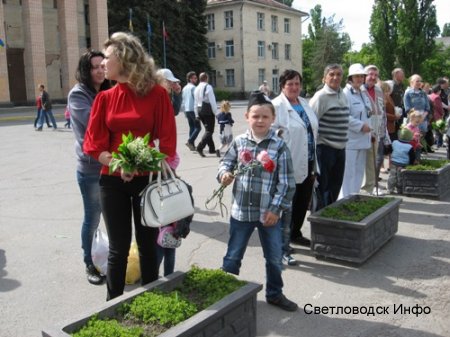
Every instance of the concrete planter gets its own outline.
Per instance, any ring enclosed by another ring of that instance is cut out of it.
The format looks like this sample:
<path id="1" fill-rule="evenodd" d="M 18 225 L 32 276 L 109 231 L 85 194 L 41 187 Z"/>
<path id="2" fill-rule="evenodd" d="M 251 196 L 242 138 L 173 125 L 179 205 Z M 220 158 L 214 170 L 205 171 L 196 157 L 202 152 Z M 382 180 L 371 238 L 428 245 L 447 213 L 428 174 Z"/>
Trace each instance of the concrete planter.
<path id="1" fill-rule="evenodd" d="M 402 193 L 405 195 L 415 197 L 425 197 L 434 198 L 440 200 L 450 193 L 450 163 L 441 168 L 436 170 L 418 171 L 408 170 L 402 171 Z"/>
<path id="2" fill-rule="evenodd" d="M 159 336 L 162 337 L 189 336 L 197 337 L 240 336 L 256 336 L 256 297 L 258 292 L 262 289 L 262 285 L 249 282 L 241 288 L 225 297 L 221 300 L 183 322 L 173 327 Z M 154 289 L 159 289 L 163 291 L 170 291 L 180 285 L 185 277 L 185 273 L 179 272 L 175 272 L 166 278 L 160 279 L 145 286 L 138 288 L 133 291 L 108 302 L 96 310 L 92 310 L 78 319 L 41 332 L 43 337 L 67 337 L 80 328 L 85 325 L 92 315 L 98 314 L 100 318 L 109 317 L 113 316 L 119 306 L 123 303 L 132 301 L 135 297 L 144 292 Z"/>
<path id="3" fill-rule="evenodd" d="M 385 244 L 388 240 L 394 236 L 398 229 L 399 206 L 402 200 L 398 198 L 391 198 L 394 199 L 371 214 L 360 222 L 356 222 L 326 218 L 322 217 L 321 214 L 325 208 L 318 211 L 312 214 L 308 217 L 311 227 L 311 248 L 316 257 L 327 257 L 356 263 L 360 264 L 364 262 Z M 349 201 L 353 201 L 377 197 L 361 195 L 351 195 L 336 202 L 328 207 L 334 207 Z"/>

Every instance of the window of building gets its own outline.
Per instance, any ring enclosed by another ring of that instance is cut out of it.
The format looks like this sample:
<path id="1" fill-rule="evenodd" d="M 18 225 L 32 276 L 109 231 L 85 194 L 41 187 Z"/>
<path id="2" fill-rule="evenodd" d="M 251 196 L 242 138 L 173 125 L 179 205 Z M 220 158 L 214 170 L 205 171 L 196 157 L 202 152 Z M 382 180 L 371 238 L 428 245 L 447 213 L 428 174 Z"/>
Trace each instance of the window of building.
<path id="1" fill-rule="evenodd" d="M 208 58 L 210 59 L 214 59 L 216 56 L 216 47 L 215 42 L 208 42 Z"/>
<path id="2" fill-rule="evenodd" d="M 257 29 L 262 31 L 265 30 L 265 26 L 264 24 L 265 18 L 265 14 L 263 13 L 258 12 L 257 15 Z"/>
<path id="3" fill-rule="evenodd" d="M 216 70 L 212 70 L 212 71 L 208 73 L 208 82 L 211 86 L 216 87 L 217 85 L 217 72 Z"/>
<path id="4" fill-rule="evenodd" d="M 225 86 L 230 87 L 234 87 L 235 85 L 235 78 L 234 69 L 227 69 L 225 70 L 226 74 L 226 79 Z"/>
<path id="5" fill-rule="evenodd" d="M 258 68 L 258 84 L 261 84 L 265 79 L 265 70 L 264 68 L 260 68 L 259 70 Z"/>
<path id="6" fill-rule="evenodd" d="M 257 47 L 258 49 L 257 54 L 258 52 L 258 57 L 260 58 L 264 58 L 265 56 L 265 42 L 263 41 L 258 41 L 258 45 Z"/>
<path id="7" fill-rule="evenodd" d="M 206 16 L 207 26 L 207 30 L 210 31 L 214 31 L 215 29 L 215 18 L 214 14 L 207 14 Z"/>
<path id="8" fill-rule="evenodd" d="M 274 32 L 278 32 L 278 17 L 273 15 L 271 17 L 271 31 Z"/>
<path id="9" fill-rule="evenodd" d="M 289 44 L 285 44 L 285 60 L 291 60 L 291 45 Z"/>
<path id="10" fill-rule="evenodd" d="M 233 28 L 233 11 L 226 11 L 224 12 L 225 18 L 225 27 L 226 29 L 230 29 Z"/>
<path id="11" fill-rule="evenodd" d="M 286 33 L 290 33 L 290 20 L 289 18 L 285 18 L 284 21 L 284 32 Z"/>
<path id="12" fill-rule="evenodd" d="M 279 57 L 279 44 L 274 42 L 273 44 L 272 42 L 272 59 L 278 59 Z"/>
<path id="13" fill-rule="evenodd" d="M 227 40 L 229 41 L 225 41 L 225 56 L 228 57 L 234 57 L 234 41 L 232 40 Z"/>
<path id="14" fill-rule="evenodd" d="M 272 72 L 272 87 L 275 94 L 278 94 L 279 92 L 279 73 L 278 69 L 273 69 Z"/>

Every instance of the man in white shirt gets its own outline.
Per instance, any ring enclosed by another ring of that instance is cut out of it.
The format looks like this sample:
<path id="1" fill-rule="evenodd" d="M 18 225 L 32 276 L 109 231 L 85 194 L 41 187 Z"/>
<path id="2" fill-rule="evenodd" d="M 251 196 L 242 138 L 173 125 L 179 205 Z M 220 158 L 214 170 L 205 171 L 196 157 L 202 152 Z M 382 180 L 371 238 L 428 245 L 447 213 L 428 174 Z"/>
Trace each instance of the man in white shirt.
<path id="1" fill-rule="evenodd" d="M 264 80 L 260 87 L 259 86 L 259 91 L 263 92 L 267 97 L 270 97 L 271 93 L 270 88 L 268 84 L 267 80 Z"/>
<path id="2" fill-rule="evenodd" d="M 187 82 L 186 86 L 182 89 L 182 105 L 181 107 L 184 112 L 189 124 L 189 136 L 186 145 L 191 151 L 196 151 L 195 142 L 196 139 L 201 130 L 201 125 L 199 120 L 196 116 L 195 109 L 196 111 L 195 99 L 194 94 L 196 86 L 197 80 L 197 74 L 193 71 L 189 71 L 186 76 Z"/>
<path id="3" fill-rule="evenodd" d="M 212 86 L 208 84 L 208 75 L 204 72 L 199 75 L 200 82 L 194 92 L 196 115 L 200 120 L 205 128 L 205 132 L 201 140 L 198 144 L 196 149 L 201 157 L 205 157 L 203 151 L 206 146 L 208 146 L 210 154 L 216 154 L 215 145 L 213 140 L 213 136 L 215 125 L 216 114 L 218 113 L 216 100 Z"/>

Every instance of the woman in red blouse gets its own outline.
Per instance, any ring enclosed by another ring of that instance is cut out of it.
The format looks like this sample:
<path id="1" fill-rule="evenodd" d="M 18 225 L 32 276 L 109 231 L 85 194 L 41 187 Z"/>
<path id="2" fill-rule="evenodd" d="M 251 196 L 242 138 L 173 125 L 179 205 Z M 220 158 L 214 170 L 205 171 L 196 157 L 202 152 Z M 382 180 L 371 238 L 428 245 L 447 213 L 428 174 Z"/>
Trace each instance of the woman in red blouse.
<path id="1" fill-rule="evenodd" d="M 148 183 L 148 172 L 144 174 L 126 173 L 120 170 L 109 175 L 109 167 L 112 152 L 116 152 L 122 140 L 122 135 L 131 132 L 136 136 L 143 136 L 150 132 L 152 141 L 159 138 L 160 151 L 173 158 L 176 151 L 176 125 L 172 106 L 166 90 L 158 84 L 153 59 L 146 53 L 139 40 L 131 34 L 116 32 L 104 44 L 105 58 L 102 63 L 104 65 L 106 78 L 118 82 L 113 88 L 99 93 L 94 101 L 83 147 L 85 153 L 93 157 L 103 164 L 100 180 L 100 187 L 102 211 L 109 238 L 109 253 L 107 275 L 107 300 L 120 296 L 124 291 L 127 262 L 132 233 L 132 218 L 133 216 L 136 240 L 139 250 L 141 273 L 141 283 L 146 284 L 158 279 L 158 269 L 156 253 L 156 240 L 159 229 L 146 227 L 141 224 L 140 201 L 139 194 Z"/>

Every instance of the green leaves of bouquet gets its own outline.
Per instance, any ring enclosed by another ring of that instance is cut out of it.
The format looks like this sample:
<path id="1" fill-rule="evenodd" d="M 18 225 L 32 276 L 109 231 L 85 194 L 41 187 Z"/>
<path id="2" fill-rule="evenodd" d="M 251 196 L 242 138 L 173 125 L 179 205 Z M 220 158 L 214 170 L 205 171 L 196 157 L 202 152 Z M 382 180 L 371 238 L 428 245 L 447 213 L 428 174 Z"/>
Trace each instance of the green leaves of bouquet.
<path id="1" fill-rule="evenodd" d="M 122 142 L 118 148 L 118 152 L 112 152 L 112 159 L 109 166 L 109 170 L 110 174 L 121 168 L 123 171 L 131 173 L 136 171 L 140 173 L 146 171 L 157 171 L 161 170 L 160 163 L 166 156 L 166 155 L 160 152 L 155 148 L 149 146 L 150 134 L 148 133 L 143 137 L 135 137 L 130 131 L 128 135 L 122 134 Z"/>
<path id="2" fill-rule="evenodd" d="M 446 124 L 444 120 L 440 119 L 436 121 L 433 121 L 432 124 L 432 129 L 435 130 L 442 132 L 444 132 L 446 128 Z"/>

